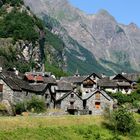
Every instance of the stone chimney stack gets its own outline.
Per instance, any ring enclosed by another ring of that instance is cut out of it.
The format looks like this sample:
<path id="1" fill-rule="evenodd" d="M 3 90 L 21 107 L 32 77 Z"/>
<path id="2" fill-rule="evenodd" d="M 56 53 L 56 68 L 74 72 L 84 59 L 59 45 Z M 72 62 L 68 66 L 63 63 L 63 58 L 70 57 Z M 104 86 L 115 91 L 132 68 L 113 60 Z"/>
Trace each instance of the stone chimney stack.
<path id="1" fill-rule="evenodd" d="M 0 68 L 0 73 L 2 73 L 2 69 L 3 70 L 1 66 Z"/>

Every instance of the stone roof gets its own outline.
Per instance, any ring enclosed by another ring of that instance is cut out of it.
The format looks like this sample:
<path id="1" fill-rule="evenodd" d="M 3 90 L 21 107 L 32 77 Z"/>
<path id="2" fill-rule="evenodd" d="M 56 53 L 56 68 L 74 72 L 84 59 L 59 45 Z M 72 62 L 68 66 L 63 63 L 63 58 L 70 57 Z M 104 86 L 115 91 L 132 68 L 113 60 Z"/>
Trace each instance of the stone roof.
<path id="1" fill-rule="evenodd" d="M 68 77 L 63 77 L 59 80 L 61 80 L 71 83 L 81 83 L 89 76 L 70 76 Z"/>
<path id="2" fill-rule="evenodd" d="M 31 87 L 29 84 L 29 83 L 21 79 L 17 78 L 13 77 L 15 78 L 12 78 L 15 83 L 23 90 L 29 91 L 33 91 L 32 85 Z"/>
<path id="3" fill-rule="evenodd" d="M 47 84 L 42 84 L 44 83 L 38 84 L 39 83 L 30 84 L 22 79 L 16 78 L 12 78 L 15 83 L 23 90 L 35 93 L 36 93 L 44 92 L 45 88 L 46 90 Z"/>
<path id="4" fill-rule="evenodd" d="M 40 75 L 44 77 L 44 76 L 49 77 L 51 76 L 51 72 L 26 72 L 25 75 L 32 75 L 37 76 L 35 75 Z"/>
<path id="5" fill-rule="evenodd" d="M 112 80 L 117 81 L 121 79 L 125 80 L 126 81 L 130 82 L 131 80 L 130 81 L 124 73 L 124 75 L 120 74 L 115 75 L 112 79 Z"/>
<path id="6" fill-rule="evenodd" d="M 100 80 L 102 78 L 102 74 L 97 73 L 93 72 L 89 77 L 91 77 L 93 75 L 97 76 Z"/>
<path id="7" fill-rule="evenodd" d="M 44 81 L 44 83 L 51 84 L 56 84 L 56 79 L 52 77 L 43 77 Z"/>
<path id="8" fill-rule="evenodd" d="M 36 93 L 44 92 L 45 88 L 46 90 L 47 84 L 48 83 L 43 84 L 45 83 L 39 84 L 35 84 L 37 83 L 32 84 L 32 85 L 28 83 L 29 82 L 23 80 L 20 76 L 20 79 L 18 76 L 10 74 L 5 71 L 1 73 L 0 72 L 0 77 L 12 90 L 17 91 L 22 91 L 22 90 L 31 92 Z"/>
<path id="9" fill-rule="evenodd" d="M 0 74 L 0 77 L 12 90 L 17 91 L 22 91 L 22 89 L 13 81 L 11 77 L 7 77 L 4 75 Z"/>
<path id="10" fill-rule="evenodd" d="M 98 92 L 100 92 L 106 99 L 111 100 L 112 98 L 103 90 L 95 90 L 94 92 L 88 93 L 81 99 L 86 100 L 87 100 L 91 97 Z"/>
<path id="11" fill-rule="evenodd" d="M 109 79 L 110 78 L 105 77 L 107 78 L 100 79 L 98 82 L 98 86 L 108 88 L 106 87 L 110 88 L 117 87 L 117 82 Z"/>
<path id="12" fill-rule="evenodd" d="M 61 101 L 62 100 L 68 96 L 69 94 L 74 93 L 77 97 L 78 95 L 79 99 L 81 99 L 82 101 L 82 99 L 76 92 L 72 91 L 69 92 L 65 94 L 56 101 L 57 102 Z"/>
<path id="13" fill-rule="evenodd" d="M 123 87 L 130 87 L 131 86 L 129 82 L 123 82 L 125 81 L 121 82 L 117 82 L 117 85 Z"/>
<path id="14" fill-rule="evenodd" d="M 71 83 L 64 81 L 59 81 L 57 84 L 58 89 L 56 90 L 59 91 L 72 91 L 73 89 L 72 85 L 71 84 Z"/>
<path id="15" fill-rule="evenodd" d="M 32 92 L 39 93 L 45 93 L 45 92 L 47 88 L 47 84 L 34 84 L 29 86 L 33 87 L 32 88 Z"/>

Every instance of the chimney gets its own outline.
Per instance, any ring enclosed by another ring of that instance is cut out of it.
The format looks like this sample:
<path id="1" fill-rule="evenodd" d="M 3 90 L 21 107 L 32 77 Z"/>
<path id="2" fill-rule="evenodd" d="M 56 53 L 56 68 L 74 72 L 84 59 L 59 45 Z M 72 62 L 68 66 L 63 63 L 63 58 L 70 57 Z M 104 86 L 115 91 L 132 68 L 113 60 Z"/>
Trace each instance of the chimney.
<path id="1" fill-rule="evenodd" d="M 0 73 L 2 73 L 2 67 L 0 67 Z"/>
<path id="2" fill-rule="evenodd" d="M 42 64 L 42 71 L 44 74 L 45 70 L 45 66 L 46 65 Z"/>
<path id="3" fill-rule="evenodd" d="M 15 75 L 19 76 L 17 75 L 19 75 L 19 71 L 17 70 L 15 70 Z"/>

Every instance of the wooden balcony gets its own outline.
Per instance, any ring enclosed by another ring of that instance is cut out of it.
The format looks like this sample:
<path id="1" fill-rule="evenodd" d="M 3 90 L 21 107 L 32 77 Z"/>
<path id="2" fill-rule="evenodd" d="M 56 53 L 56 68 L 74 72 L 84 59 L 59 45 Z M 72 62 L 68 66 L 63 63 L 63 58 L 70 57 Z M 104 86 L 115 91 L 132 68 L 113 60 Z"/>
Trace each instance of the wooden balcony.
<path id="1" fill-rule="evenodd" d="M 67 108 L 67 110 L 78 110 L 80 108 L 78 107 L 73 105 L 69 105 Z"/>

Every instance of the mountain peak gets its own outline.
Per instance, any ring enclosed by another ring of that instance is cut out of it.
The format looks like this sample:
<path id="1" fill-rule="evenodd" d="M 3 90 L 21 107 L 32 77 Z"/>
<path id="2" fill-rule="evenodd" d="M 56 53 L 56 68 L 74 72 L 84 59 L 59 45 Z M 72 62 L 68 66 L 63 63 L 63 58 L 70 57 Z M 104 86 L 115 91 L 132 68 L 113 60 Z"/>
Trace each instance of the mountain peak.
<path id="1" fill-rule="evenodd" d="M 108 11 L 104 9 L 101 9 L 96 13 L 102 15 L 106 15 L 109 16 L 107 15 L 111 16 L 109 12 Z"/>
<path id="2" fill-rule="evenodd" d="M 138 26 L 134 23 L 132 21 L 129 25 L 129 27 L 134 28 L 138 28 Z"/>
<path id="3" fill-rule="evenodd" d="M 99 17 L 107 18 L 107 17 L 111 19 L 115 20 L 115 19 L 108 11 L 104 9 L 100 9 L 97 13 L 96 15 Z"/>
<path id="4" fill-rule="evenodd" d="M 140 61 L 139 63 L 140 55 L 139 56 L 140 49 L 139 45 L 140 39 L 140 31 L 138 27 L 133 23 L 127 26 L 123 25 L 122 25 L 116 21 L 114 17 L 107 11 L 103 9 L 100 10 L 96 13 L 92 15 L 89 15 L 79 10 L 71 5 L 68 0 L 36 0 L 41 3 L 42 3 L 43 6 L 36 6 L 35 0 L 23 0 L 26 1 L 26 6 L 30 6 L 31 10 L 35 13 L 38 13 L 36 12 L 39 8 L 40 10 L 38 14 L 43 20 L 44 18 L 44 13 L 57 20 L 67 33 L 67 34 L 71 39 L 76 40 L 78 44 L 90 52 L 95 59 L 105 67 L 108 69 L 118 72 L 123 70 L 124 71 L 129 70 L 127 71 L 139 70 L 140 68 Z M 68 43 L 72 41 L 66 38 L 68 38 L 69 37 L 65 37 L 66 33 L 63 33 L 63 37 L 63 41 L 67 44 L 69 49 L 73 48 L 74 50 L 78 50 L 77 53 L 77 59 L 81 58 L 81 54 L 79 58 L 80 50 L 76 49 L 77 45 L 76 44 L 70 45 Z M 58 27 L 54 27 L 54 29 L 58 28 L 58 33 L 59 31 L 61 35 L 62 34 L 59 28 Z M 87 62 L 91 62 L 86 56 L 87 56 L 85 53 L 84 57 L 88 60 Z M 91 65 L 90 67 L 87 69 L 91 69 Z M 74 54 L 76 54 L 75 51 Z"/>

